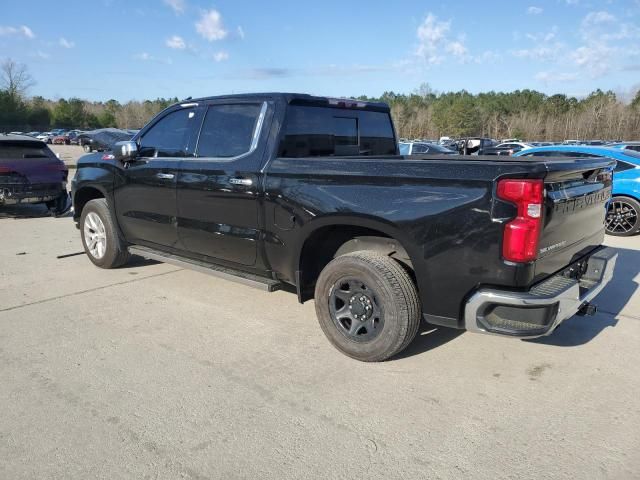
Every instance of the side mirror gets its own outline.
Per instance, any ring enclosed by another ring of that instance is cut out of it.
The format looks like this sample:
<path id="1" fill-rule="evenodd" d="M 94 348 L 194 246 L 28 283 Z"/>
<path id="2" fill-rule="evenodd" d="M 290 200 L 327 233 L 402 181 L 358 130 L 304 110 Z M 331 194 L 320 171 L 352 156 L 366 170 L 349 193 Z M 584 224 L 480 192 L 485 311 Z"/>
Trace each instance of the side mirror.
<path id="1" fill-rule="evenodd" d="M 138 148 L 136 142 L 132 141 L 122 141 L 116 143 L 113 148 L 113 154 L 116 160 L 124 162 L 134 159 L 138 154 Z"/>

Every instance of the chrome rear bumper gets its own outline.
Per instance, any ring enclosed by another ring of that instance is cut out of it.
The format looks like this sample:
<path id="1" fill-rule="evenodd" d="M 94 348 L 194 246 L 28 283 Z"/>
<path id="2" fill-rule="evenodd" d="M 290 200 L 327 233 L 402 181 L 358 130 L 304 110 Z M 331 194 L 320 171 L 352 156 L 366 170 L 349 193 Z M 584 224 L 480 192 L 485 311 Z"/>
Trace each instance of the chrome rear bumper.
<path id="1" fill-rule="evenodd" d="M 597 296 L 612 278 L 618 253 L 613 248 L 603 247 L 586 259 L 586 269 L 579 279 L 571 278 L 563 272 L 539 283 L 526 292 L 517 292 L 495 289 L 482 289 L 473 294 L 466 304 L 464 312 L 465 327 L 468 331 L 515 336 L 521 338 L 533 338 L 551 334 L 558 325 L 575 314 Z"/>

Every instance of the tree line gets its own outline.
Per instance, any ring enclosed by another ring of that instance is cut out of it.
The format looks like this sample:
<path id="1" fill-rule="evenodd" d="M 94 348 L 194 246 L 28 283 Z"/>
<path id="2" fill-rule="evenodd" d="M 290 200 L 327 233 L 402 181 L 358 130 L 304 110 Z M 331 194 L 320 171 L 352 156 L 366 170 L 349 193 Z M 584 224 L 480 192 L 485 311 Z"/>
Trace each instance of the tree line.
<path id="1" fill-rule="evenodd" d="M 410 138 L 426 138 L 435 139 L 441 136 L 461 137 L 470 136 L 484 136 L 496 139 L 507 138 L 558 141 L 568 139 L 603 139 L 607 140 L 630 139 L 640 139 L 640 89 L 628 105 L 619 100 L 613 91 L 603 91 L 598 89 L 581 99 L 561 94 L 549 95 L 533 90 L 518 90 L 506 93 L 493 91 L 474 95 L 466 91 L 440 93 L 434 92 L 425 84 L 409 95 L 386 92 L 379 98 L 358 97 L 363 100 L 383 101 L 389 104 L 399 137 Z"/>
<path id="2" fill-rule="evenodd" d="M 432 90 L 426 83 L 409 95 L 386 91 L 380 98 L 361 96 L 359 100 L 386 102 L 390 105 L 398 136 L 411 139 L 424 138 L 483 136 L 494 138 L 518 138 L 531 140 L 598 139 L 614 140 L 623 139 L 640 139 L 640 89 L 629 104 L 622 102 L 614 92 L 597 89 L 587 96 L 580 99 L 562 94 L 550 95 L 528 89 L 509 92 L 492 92 L 473 94 L 466 91 L 438 93 Z M 172 98 L 121 103 L 113 99 L 106 102 L 93 102 L 77 98 L 49 100 L 39 96 L 27 97 L 27 91 L 34 83 L 25 66 L 8 59 L 0 67 L 0 131 L 42 131 L 51 128 L 81 128 L 85 129 L 111 127 L 134 129 L 140 128 L 157 113 L 179 99 Z"/>

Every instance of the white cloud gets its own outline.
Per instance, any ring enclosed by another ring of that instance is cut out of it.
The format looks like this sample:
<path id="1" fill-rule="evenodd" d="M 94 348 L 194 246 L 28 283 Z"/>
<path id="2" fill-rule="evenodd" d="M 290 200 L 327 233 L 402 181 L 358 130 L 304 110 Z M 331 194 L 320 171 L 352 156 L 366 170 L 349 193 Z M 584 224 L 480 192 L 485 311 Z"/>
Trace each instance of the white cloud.
<path id="1" fill-rule="evenodd" d="M 74 47 L 75 45 L 76 44 L 72 41 L 70 41 L 63 37 L 62 36 L 59 40 L 59 45 L 63 47 L 64 48 L 70 49 Z"/>
<path id="2" fill-rule="evenodd" d="M 204 11 L 199 21 L 195 24 L 197 32 L 204 38 L 209 41 L 214 41 L 224 39 L 228 33 L 224 28 L 221 15 L 217 10 L 213 9 L 212 10 Z"/>
<path id="3" fill-rule="evenodd" d="M 213 58 L 215 62 L 219 62 L 224 61 L 229 59 L 229 55 L 227 52 L 223 51 L 218 51 L 220 52 L 216 52 L 213 56 Z"/>
<path id="4" fill-rule="evenodd" d="M 183 38 L 177 35 L 172 36 L 166 40 L 166 46 L 172 49 L 175 49 L 182 50 L 186 48 L 186 44 Z"/>
<path id="5" fill-rule="evenodd" d="M 543 9 L 539 7 L 534 6 L 530 6 L 527 10 L 527 13 L 531 15 L 538 15 L 542 13 L 543 11 Z"/>
<path id="6" fill-rule="evenodd" d="M 572 52 L 571 57 L 577 66 L 585 69 L 594 78 L 600 77 L 610 71 L 610 61 L 615 54 L 615 50 L 603 43 L 581 46 Z"/>
<path id="7" fill-rule="evenodd" d="M 608 12 L 604 11 L 598 11 L 596 12 L 591 12 L 585 16 L 582 23 L 584 27 L 606 23 L 610 23 L 616 20 L 615 16 Z"/>
<path id="8" fill-rule="evenodd" d="M 525 49 L 512 50 L 511 54 L 517 58 L 532 59 L 540 60 L 545 61 L 551 61 L 557 58 L 559 53 L 557 49 L 553 47 L 549 46 L 536 46 L 536 47 Z"/>
<path id="9" fill-rule="evenodd" d="M 544 71 L 536 74 L 535 79 L 544 83 L 548 83 L 567 82 L 574 81 L 578 78 L 575 73 L 555 72 L 548 71 Z"/>
<path id="10" fill-rule="evenodd" d="M 449 36 L 451 25 L 451 21 L 441 21 L 430 12 L 418 28 L 416 33 L 419 43 L 416 49 L 415 54 L 425 59 L 428 64 L 438 64 L 442 62 L 445 57 L 445 53 L 455 56 L 462 60 L 466 58 L 468 52 L 467 48 L 464 44 L 464 35 L 459 36 L 457 40 L 452 40 Z"/>
<path id="11" fill-rule="evenodd" d="M 503 57 L 498 53 L 494 51 L 488 50 L 483 52 L 478 56 L 473 59 L 475 63 L 481 64 L 488 63 L 494 63 L 500 61 Z"/>
<path id="12" fill-rule="evenodd" d="M 133 59 L 148 62 L 154 62 L 169 65 L 171 65 L 173 62 L 171 58 L 159 58 L 152 55 L 147 52 L 143 52 L 133 55 Z"/>
<path id="13" fill-rule="evenodd" d="M 466 55 L 467 49 L 461 41 L 454 41 L 449 43 L 445 46 L 445 50 L 455 56 L 460 57 Z"/>
<path id="14" fill-rule="evenodd" d="M 164 3 L 174 10 L 174 12 L 178 15 L 184 13 L 184 12 L 186 5 L 185 0 L 164 0 Z"/>
<path id="15" fill-rule="evenodd" d="M 35 35 L 31 29 L 24 25 L 18 27 L 8 26 L 0 26 L 0 36 L 21 36 L 26 38 L 31 39 L 35 38 Z"/>
<path id="16" fill-rule="evenodd" d="M 237 29 L 237 33 L 240 39 L 244 39 L 245 37 L 245 33 L 242 27 L 240 26 L 238 26 Z"/>
<path id="17" fill-rule="evenodd" d="M 50 54 L 38 50 L 35 55 L 37 57 L 45 60 L 50 58 L 51 57 Z"/>

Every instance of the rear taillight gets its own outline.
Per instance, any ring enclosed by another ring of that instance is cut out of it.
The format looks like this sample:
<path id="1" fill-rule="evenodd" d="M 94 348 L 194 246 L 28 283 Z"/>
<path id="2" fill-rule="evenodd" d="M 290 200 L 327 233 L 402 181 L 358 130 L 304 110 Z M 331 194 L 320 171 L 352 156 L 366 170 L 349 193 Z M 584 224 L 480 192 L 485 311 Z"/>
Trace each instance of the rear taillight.
<path id="1" fill-rule="evenodd" d="M 502 254 L 504 259 L 513 262 L 528 262 L 537 259 L 538 245 L 542 222 L 542 208 L 544 187 L 541 179 L 529 180 L 503 179 L 498 182 L 497 191 L 497 197 L 502 200 L 513 203 L 517 206 L 517 216 L 505 225 L 504 229 Z"/>

